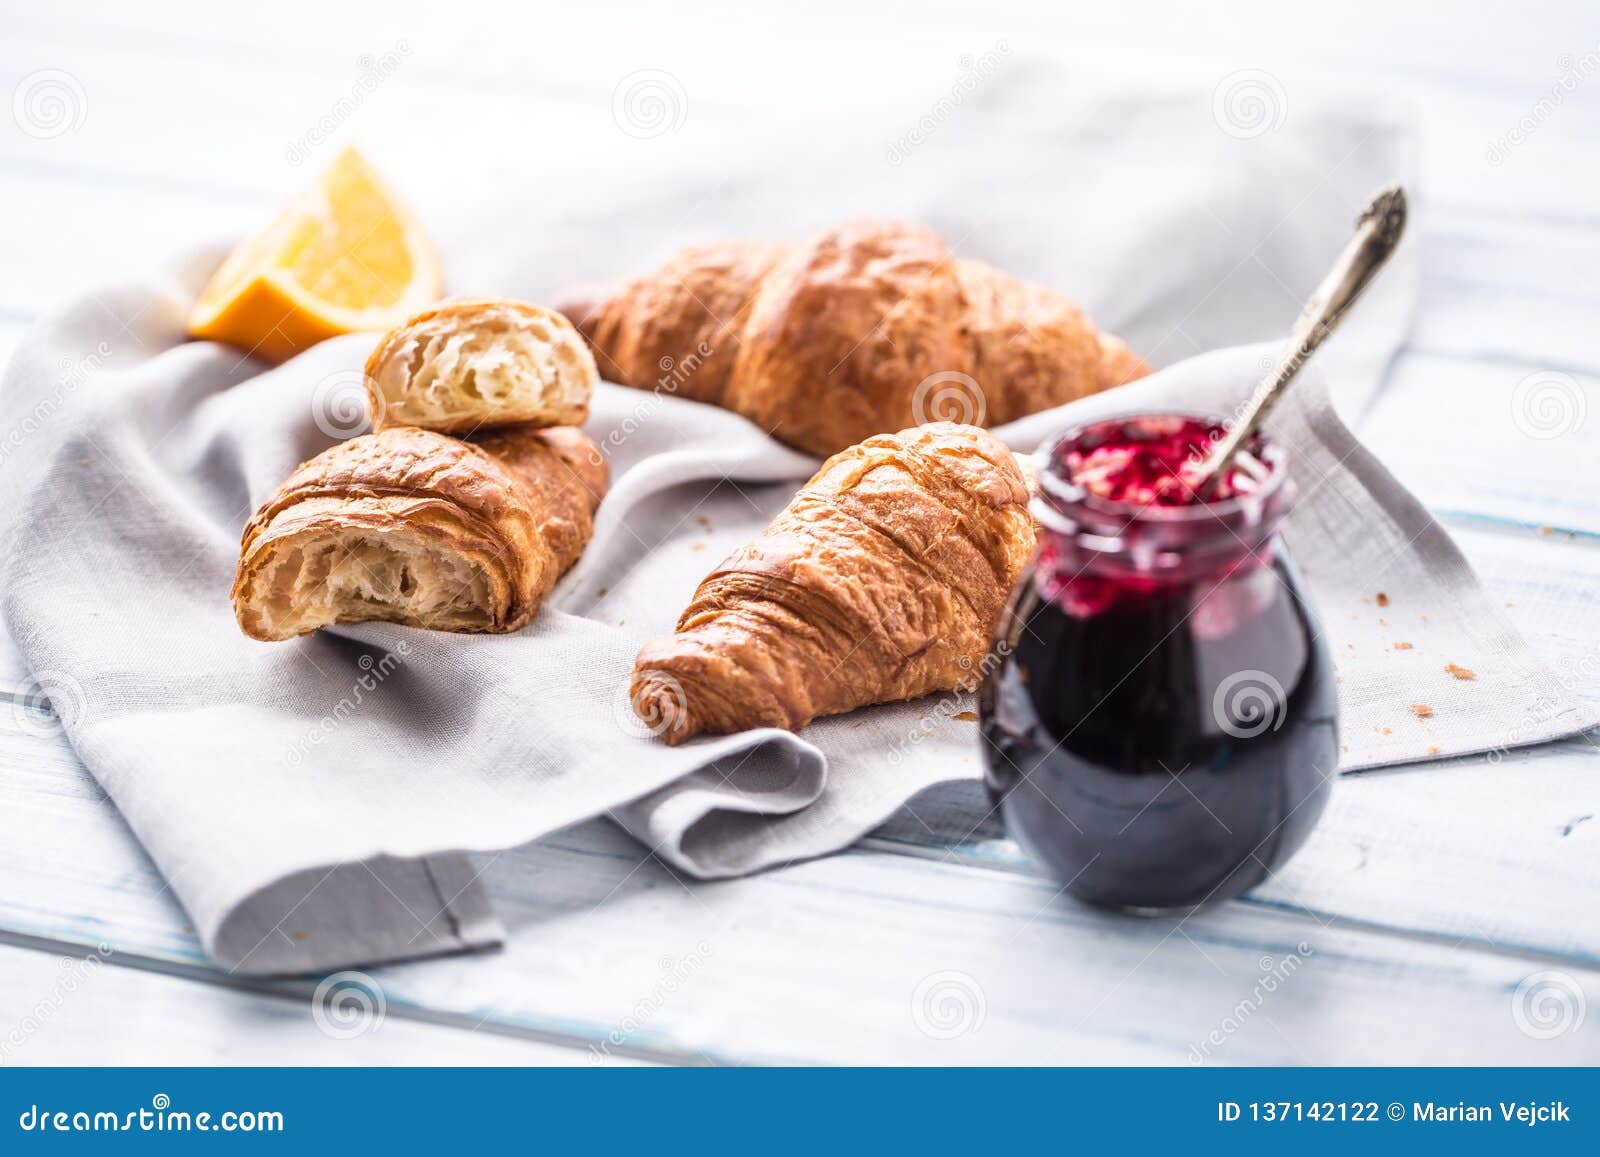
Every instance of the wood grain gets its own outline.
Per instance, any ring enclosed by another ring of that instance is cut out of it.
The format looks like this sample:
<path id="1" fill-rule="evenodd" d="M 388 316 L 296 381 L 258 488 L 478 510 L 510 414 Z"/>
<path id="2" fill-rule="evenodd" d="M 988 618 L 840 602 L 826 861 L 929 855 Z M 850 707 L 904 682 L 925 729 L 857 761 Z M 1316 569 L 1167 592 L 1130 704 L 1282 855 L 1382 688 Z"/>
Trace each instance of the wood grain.
<path id="1" fill-rule="evenodd" d="M 899 824 L 863 850 L 722 884 L 688 885 L 603 820 L 480 862 L 490 894 L 512 933 L 505 952 L 372 969 L 395 1015 L 434 1017 L 487 1032 L 537 1034 L 618 1055 L 680 1061 L 1182 1062 L 1261 980 L 1261 958 L 1303 957 L 1301 997 L 1261 1002 L 1270 1017 L 1234 1034 L 1214 1059 L 1231 1063 L 1452 1062 L 1463 1022 L 1472 1026 L 1482 1063 L 1550 1063 L 1600 1058 L 1593 1034 L 1535 1043 L 1509 1021 L 1508 995 L 1525 976 L 1552 965 L 1592 988 L 1599 949 L 1591 927 L 1561 917 L 1592 894 L 1598 825 L 1531 841 L 1566 810 L 1577 780 L 1595 781 L 1586 753 L 1541 754 L 1473 776 L 1452 768 L 1455 802 L 1432 826 L 1418 821 L 1419 800 L 1438 780 L 1416 775 L 1411 792 L 1398 796 L 1379 775 L 1347 778 L 1318 837 L 1278 880 L 1251 899 L 1178 921 L 1149 922 L 1100 914 L 1065 900 L 1003 840 L 963 837 L 972 815 L 959 801 L 917 802 L 919 839 Z M 0 732 L 0 926 L 22 934 L 116 951 L 231 982 L 214 973 L 158 874 L 58 736 Z M 980 991 L 988 1027 L 945 1042 L 933 1010 L 972 1002 Z M 1485 834 L 1533 797 L 1549 800 L 1484 854 Z M 1549 775 L 1541 793 L 1518 787 Z M 913 1018 L 913 996 L 934 1002 Z M 1406 1032 L 1384 1027 L 1403 1014 Z"/>
<path id="2" fill-rule="evenodd" d="M 0 640 L 0 941 L 0 1029 L 55 990 L 63 945 L 115 950 L 16 1061 L 377 1062 L 388 1058 L 530 1063 L 609 1056 L 677 1060 L 1133 1061 L 1280 1062 L 1597 1063 L 1597 1024 L 1542 1042 L 1518 1030 L 1511 1001 L 1524 978 L 1550 968 L 1600 1000 L 1600 931 L 1593 920 L 1600 807 L 1595 747 L 1587 739 L 1481 760 L 1347 776 L 1312 843 L 1277 879 L 1245 900 L 1175 925 L 1112 920 L 1057 899 L 964 787 L 923 796 L 856 852 L 728 883 L 689 887 L 603 822 L 479 862 L 513 937 L 505 953 L 377 969 L 390 1014 L 378 1033 L 333 1043 L 309 1019 L 310 980 L 251 990 L 210 969 L 164 884 L 45 713 L 14 707 L 25 674 L 9 642 Z M 1594 49 L 1592 14 L 1580 4 L 1537 4 L 1514 19 L 1487 5 L 1458 19 L 1397 21 L 1375 0 L 1315 12 L 1250 0 L 1221 20 L 1182 4 L 972 13 L 936 2 L 909 24 L 846 5 L 830 14 L 726 5 L 687 31 L 676 9 L 621 4 L 599 49 L 587 11 L 502 8 L 482 19 L 412 0 L 368 12 L 294 0 L 260 11 L 178 3 L 153 12 L 86 0 L 70 9 L 31 6 L 9 15 L 0 68 L 6 93 L 40 70 L 67 71 L 87 95 L 81 126 L 49 139 L 0 125 L 0 358 L 51 303 L 199 242 L 253 228 L 347 138 L 359 140 L 403 188 L 446 249 L 471 234 L 483 193 L 527 180 L 528 159 L 502 145 L 539 125 L 540 156 L 581 170 L 670 154 L 716 157 L 733 130 L 850 123 L 867 77 L 909 126 L 959 77 L 958 59 L 1008 39 L 1079 71 L 1205 84 L 1241 69 L 1267 69 L 1284 86 L 1290 116 L 1315 87 L 1337 83 L 1416 110 L 1422 128 L 1415 239 L 1425 258 L 1414 337 L 1359 432 L 1447 523 L 1506 612 L 1581 694 L 1600 698 L 1600 508 L 1584 491 L 1600 446 L 1600 351 L 1592 273 L 1600 247 L 1592 174 L 1600 111 L 1574 94 L 1494 163 L 1487 154 L 1549 94 L 1565 60 Z M 658 141 L 622 142 L 609 107 L 618 80 L 643 67 L 670 72 L 688 99 L 684 125 Z M 1553 436 L 1517 408 L 1525 380 L 1548 373 L 1584 415 Z M 403 63 L 317 142 L 306 136 L 362 76 L 361 54 L 381 55 L 407 42 Z M 1265 997 L 1261 978 L 1293 955 L 1302 963 Z M 853 35 L 821 41 L 819 30 L 847 19 Z"/>

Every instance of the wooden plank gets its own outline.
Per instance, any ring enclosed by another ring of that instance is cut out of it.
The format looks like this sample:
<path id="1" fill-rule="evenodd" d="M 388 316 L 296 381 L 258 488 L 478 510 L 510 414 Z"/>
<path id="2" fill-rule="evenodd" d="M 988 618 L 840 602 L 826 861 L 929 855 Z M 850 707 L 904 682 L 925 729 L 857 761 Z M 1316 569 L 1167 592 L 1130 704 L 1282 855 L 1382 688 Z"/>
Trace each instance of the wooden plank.
<path id="1" fill-rule="evenodd" d="M 1412 353 L 1478 361 L 1519 370 L 1510 380 L 1538 368 L 1592 376 L 1600 374 L 1600 331 L 1591 323 L 1599 298 L 1592 271 L 1600 260 L 1600 219 L 1546 218 L 1522 214 L 1511 216 L 1426 203 L 1421 210 L 1425 250 L 1419 305 L 1409 343 Z M 1437 388 L 1453 394 L 1453 383 L 1446 378 Z"/>
<path id="2" fill-rule="evenodd" d="M 1600 700 L 1600 541 L 1547 528 L 1527 527 L 1501 527 L 1477 519 L 1450 521 L 1450 531 L 1488 591 L 1502 603 L 1512 622 L 1570 690 L 1586 698 Z"/>
<path id="3" fill-rule="evenodd" d="M 1439 796 L 1434 779 L 1386 812 L 1382 776 L 1343 783 L 1323 838 L 1294 863 L 1281 891 L 1176 922 L 1144 922 L 1097 913 L 1058 898 L 1055 886 L 980 845 L 966 863 L 958 850 L 845 854 L 731 882 L 689 886 L 601 821 L 482 861 L 486 885 L 512 933 L 505 952 L 373 969 L 392 1009 L 503 1031 L 546 1034 L 670 1060 L 1182 1061 L 1257 985 L 1262 956 L 1306 958 L 1297 994 L 1262 1009 L 1270 1016 L 1227 1038 L 1226 1061 L 1454 1061 L 1462 1039 L 1478 1040 L 1483 1063 L 1596 1059 L 1592 1036 L 1535 1045 L 1507 1017 L 1509 992 L 1551 961 L 1510 955 L 1519 904 L 1544 919 L 1580 886 L 1588 831 L 1575 830 L 1571 865 L 1518 861 L 1522 824 L 1507 824 L 1502 852 L 1477 870 L 1485 830 L 1510 816 L 1453 807 L 1435 828 L 1419 821 L 1417 795 Z M 71 755 L 45 737 L 8 732 L 0 761 L 0 928 L 198 967 L 205 967 L 198 944 L 153 868 Z M 1315 908 L 1370 913 L 1376 898 L 1400 890 L 1384 911 L 1427 923 L 1429 906 L 1449 889 L 1481 900 L 1479 950 L 1341 926 Z M 938 990 L 957 1008 L 974 999 L 981 990 L 987 1025 L 951 1043 L 924 1034 L 934 1012 L 912 1010 Z M 1470 802 L 1508 775 L 1503 766 L 1490 775 L 1450 778 L 1453 795 Z M 1557 952 L 1591 935 L 1565 908 L 1558 917 L 1576 928 L 1542 930 Z M 1592 986 L 1593 973 L 1571 958 L 1553 966 Z M 1548 790 L 1565 805 L 1575 789 L 1563 772 Z M 1364 864 L 1349 846 L 1356 838 L 1373 843 Z M 1004 871 L 974 866 L 985 853 Z M 1593 897 L 1592 866 L 1580 897 Z"/>
<path id="4" fill-rule="evenodd" d="M 1408 352 L 1401 354 L 1381 395 L 1357 430 L 1363 441 L 1426 505 L 1435 510 L 1483 515 L 1528 526 L 1600 533 L 1600 506 L 1583 483 L 1600 457 L 1600 376 L 1552 369 L 1529 362 L 1495 362 Z"/>
<path id="5" fill-rule="evenodd" d="M 377 990 L 350 976 L 329 987 L 318 1004 L 305 995 L 270 995 L 124 966 L 115 952 L 79 948 L 50 950 L 0 942 L 0 1065 L 89 1065 L 573 1065 L 589 1061 L 585 1053 L 546 1043 L 420 1022 L 395 1013 L 377 999 Z M 637 1063 L 601 1057 L 607 1064 Z"/>
<path id="6" fill-rule="evenodd" d="M 78 74 L 94 111 L 71 137 L 93 143 L 90 158 L 111 158 L 129 173 L 162 174 L 164 164 L 201 164 L 213 153 L 227 159 L 208 175 L 256 172 L 260 164 L 234 167 L 231 150 L 280 144 L 316 122 L 331 101 L 354 84 L 356 59 L 408 41 L 413 51 L 376 100 L 406 88 L 426 90 L 436 106 L 456 97 L 492 119 L 496 104 L 558 95 L 606 111 L 619 78 L 642 67 L 668 71 L 687 94 L 690 122 L 717 109 L 745 110 L 753 122 L 840 120 L 901 97 L 921 108 L 950 89 L 960 55 L 979 53 L 1026 25 L 1029 39 L 1017 51 L 1049 52 L 1080 76 L 1108 72 L 1131 49 L 1158 63 L 1160 76 L 1209 85 L 1232 70 L 1268 68 L 1280 81 L 1290 113 L 1330 82 L 1353 87 L 1393 106 L 1413 106 L 1430 129 L 1421 186 L 1467 203 L 1530 211 L 1584 211 L 1584 154 L 1594 135 L 1595 116 L 1577 98 L 1566 101 L 1496 165 L 1486 154 L 1546 97 L 1562 76 L 1561 60 L 1594 48 L 1576 6 L 1552 6 L 1539 18 L 1498 30 L 1488 54 L 1475 21 L 1399 23 L 1375 0 L 1312 19 L 1260 1 L 1224 25 L 1171 4 L 1133 29 L 1125 13 L 1028 13 L 1025 20 L 922 11 L 914 24 L 839 3 L 834 10 L 857 31 L 852 37 L 817 41 L 822 13 L 729 12 L 691 35 L 669 9 L 629 3 L 608 24 L 605 54 L 584 50 L 594 40 L 586 12 L 506 8 L 491 21 L 462 21 L 434 5 L 392 6 L 381 13 L 345 14 L 302 0 L 271 20 L 232 13 L 226 22 L 197 6 L 181 5 L 131 21 L 124 10 L 103 2 L 70 16 L 39 8 L 18 16 L 0 65 L 8 84 L 42 67 Z M 815 85 L 817 51 L 826 50 L 830 84 Z M 1380 43 L 1359 33 L 1372 22 L 1387 28 Z M 539 124 L 540 135 L 563 128 L 555 118 Z M 470 136 L 476 127 L 463 115 L 455 128 Z M 310 43 L 297 30 L 313 25 L 319 33 Z M 430 148 L 448 143 L 429 132 Z"/>

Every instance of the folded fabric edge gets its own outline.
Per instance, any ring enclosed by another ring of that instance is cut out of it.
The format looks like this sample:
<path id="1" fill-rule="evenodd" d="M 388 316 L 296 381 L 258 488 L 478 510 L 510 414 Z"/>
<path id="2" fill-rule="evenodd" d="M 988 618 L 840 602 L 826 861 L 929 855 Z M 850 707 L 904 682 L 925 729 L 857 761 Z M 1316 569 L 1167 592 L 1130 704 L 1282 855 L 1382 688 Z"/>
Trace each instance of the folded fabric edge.
<path id="1" fill-rule="evenodd" d="M 637 803 L 637 797 L 597 810 L 588 807 L 546 816 L 524 835 L 417 855 L 384 851 L 360 860 L 298 870 L 261 886 L 235 901 L 209 930 L 198 920 L 207 954 L 228 971 L 250 976 L 308 973 L 499 947 L 507 934 L 471 856 L 523 845 L 596 815 L 609 815 L 621 824 L 617 813 Z M 705 764 L 686 773 L 691 776 L 728 759 L 740 761 L 752 788 L 762 768 L 776 758 L 799 789 L 797 793 L 769 787 L 749 793 L 752 809 L 765 794 L 764 811 L 779 814 L 805 807 L 819 795 L 826 780 L 826 761 L 816 748 L 789 732 L 764 729 L 716 738 L 681 750 L 687 760 L 696 749 L 704 751 Z M 656 790 L 671 792 L 681 777 Z"/>
<path id="2" fill-rule="evenodd" d="M 1340 417 L 1325 392 L 1313 406 L 1308 398 L 1300 401 L 1307 428 L 1351 474 L 1410 543 L 1423 543 L 1429 569 L 1455 586 L 1455 598 L 1472 605 L 1462 621 L 1476 620 L 1485 624 L 1491 636 L 1482 644 L 1506 658 L 1535 690 L 1540 713 L 1520 721 L 1522 726 L 1496 743 L 1487 744 L 1475 739 L 1440 742 L 1436 751 L 1382 762 L 1356 762 L 1341 770 L 1447 758 L 1518 747 L 1574 736 L 1600 724 L 1600 708 L 1577 700 L 1501 611 L 1487 596 L 1483 584 L 1448 530 L 1366 447 Z"/>
<path id="3" fill-rule="evenodd" d="M 507 935 L 480 879 L 481 872 L 464 852 L 414 858 L 380 856 L 369 860 L 295 872 L 251 893 L 230 909 L 204 947 L 215 961 L 231 973 L 256 976 L 300 974 L 500 947 Z"/>
<path id="4" fill-rule="evenodd" d="M 821 793 L 813 803 L 785 814 L 760 814 L 745 808 L 730 807 L 705 791 L 692 801 L 674 801 L 674 819 L 688 819 L 672 829 L 660 822 L 663 816 L 641 809 L 617 819 L 636 839 L 655 842 L 654 853 L 671 865 L 701 880 L 732 878 L 842 851 L 879 827 L 920 792 L 941 784 L 972 778 L 943 771 L 929 773 L 909 764 L 892 789 L 880 792 L 872 806 L 848 814 Z"/>

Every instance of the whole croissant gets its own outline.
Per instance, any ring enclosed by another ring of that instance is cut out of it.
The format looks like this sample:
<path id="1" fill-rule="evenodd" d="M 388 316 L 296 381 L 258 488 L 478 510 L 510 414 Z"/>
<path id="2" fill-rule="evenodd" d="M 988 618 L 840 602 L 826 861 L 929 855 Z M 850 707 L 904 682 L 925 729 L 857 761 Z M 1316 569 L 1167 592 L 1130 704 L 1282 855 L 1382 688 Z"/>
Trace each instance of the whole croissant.
<path id="1" fill-rule="evenodd" d="M 703 581 L 671 636 L 648 643 L 637 656 L 630 691 L 634 710 L 669 743 L 678 744 L 702 732 L 723 733 L 764 726 L 799 729 L 813 718 L 968 685 L 974 681 L 1008 595 L 1032 553 L 1036 537 L 1022 474 L 1011 452 L 991 435 L 974 426 L 936 423 L 869 439 L 830 458 L 756 541 L 734 553 Z"/>
<path id="2" fill-rule="evenodd" d="M 576 429 L 516 426 L 483 435 L 471 442 L 412 427 L 396 427 L 342 442 L 303 464 L 259 509 L 245 528 L 232 598 L 243 632 L 260 640 L 284 640 L 335 622 L 382 620 L 452 631 L 506 632 L 518 629 L 534 614 L 561 574 L 575 562 L 592 533 L 592 516 L 607 482 L 604 461 L 593 444 Z"/>
<path id="3" fill-rule="evenodd" d="M 781 441 L 818 455 L 829 455 L 870 436 L 944 418 L 981 426 L 996 425 L 1136 379 L 1150 369 L 1117 338 L 1101 333 L 1070 301 L 1052 291 L 1017 280 L 983 263 L 955 257 L 936 233 L 894 222 L 862 221 L 831 229 L 797 245 L 727 243 L 688 248 L 659 270 L 592 299 L 561 307 L 594 346 L 604 376 L 633 387 L 662 389 L 693 400 L 720 405 L 751 419 Z"/>

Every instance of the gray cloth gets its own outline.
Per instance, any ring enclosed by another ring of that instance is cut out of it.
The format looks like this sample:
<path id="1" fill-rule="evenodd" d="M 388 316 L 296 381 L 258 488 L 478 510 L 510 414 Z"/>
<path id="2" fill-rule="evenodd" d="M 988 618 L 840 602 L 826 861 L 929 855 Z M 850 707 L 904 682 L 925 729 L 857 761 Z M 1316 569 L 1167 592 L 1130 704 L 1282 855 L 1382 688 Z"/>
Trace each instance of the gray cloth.
<path id="1" fill-rule="evenodd" d="M 225 966 L 253 973 L 320 969 L 489 944 L 503 935 L 464 852 L 508 847 L 607 813 L 673 866 L 700 878 L 730 875 L 845 847 L 926 786 L 979 774 L 976 730 L 959 700 L 934 698 L 817 722 L 800 737 L 766 729 L 667 749 L 636 724 L 626 702 L 626 677 L 639 643 L 666 631 L 714 561 L 758 532 L 816 466 L 734 415 L 660 394 L 602 385 L 588 430 L 605 447 L 615 479 L 587 553 L 532 625 L 512 637 L 451 636 L 380 624 L 341 628 L 290 643 L 260 644 L 239 634 L 228 600 L 242 522 L 297 462 L 361 427 L 354 391 L 371 336 L 338 338 L 272 371 L 216 345 L 183 342 L 182 316 L 218 254 L 208 251 L 155 279 L 102 292 L 42 324 L 20 347 L 5 379 L 3 618 L 74 745 L 172 884 L 209 951 Z M 1043 98 L 1045 80 L 1016 64 L 895 165 L 850 155 L 795 171 L 754 159 L 709 179 L 693 175 L 694 157 L 645 183 L 597 184 L 549 208 L 531 197 L 515 227 L 491 225 L 479 245 L 456 241 L 457 288 L 549 296 L 561 282 L 647 263 L 681 241 L 723 233 L 771 236 L 868 209 L 936 224 L 966 253 L 1081 292 L 1095 317 L 1162 361 L 1213 348 L 1133 387 L 1001 431 L 1018 448 L 1092 414 L 1135 408 L 1231 409 L 1261 371 L 1269 349 L 1240 344 L 1282 332 L 1344 238 L 1366 192 L 1407 172 L 1407 135 L 1385 121 L 1299 108 L 1291 129 L 1249 141 L 1218 130 L 1208 98 L 1140 98 L 1090 110 Z M 1276 432 L 1293 446 L 1302 498 L 1289 534 L 1339 655 L 1348 766 L 1421 759 L 1568 734 L 1592 721 L 1490 605 L 1443 530 L 1353 441 L 1314 379 L 1277 415 Z M 1406 328 L 1416 278 L 1409 255 L 1390 271 L 1321 360 L 1343 400 L 1367 397 Z M 1478 671 L 1471 683 L 1442 675 L 1446 660 Z M 651 242 L 634 252 L 616 238 L 646 232 Z M 1428 700 L 1435 716 L 1418 721 L 1405 705 Z M 1394 652 L 1398 631 L 1426 653 Z"/>

